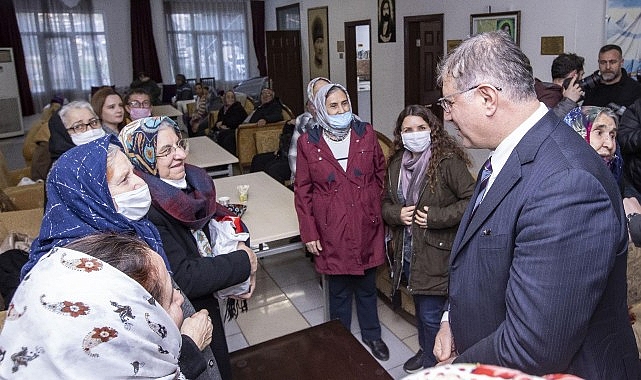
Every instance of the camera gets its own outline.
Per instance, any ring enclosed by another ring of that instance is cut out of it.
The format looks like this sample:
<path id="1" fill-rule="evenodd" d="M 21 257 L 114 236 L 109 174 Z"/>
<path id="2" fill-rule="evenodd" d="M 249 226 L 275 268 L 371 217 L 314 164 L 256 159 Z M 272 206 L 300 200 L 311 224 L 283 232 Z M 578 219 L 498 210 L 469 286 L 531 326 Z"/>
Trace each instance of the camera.
<path id="1" fill-rule="evenodd" d="M 602 77 L 598 71 L 595 71 L 594 73 L 586 77 L 585 77 L 575 83 L 580 86 L 581 90 L 585 91 L 593 89 L 602 82 Z M 563 89 L 567 89 L 572 79 L 573 78 L 566 78 L 563 82 Z"/>
<path id="2" fill-rule="evenodd" d="M 613 102 L 610 102 L 606 107 L 611 109 L 612 110 L 620 117 L 622 117 L 625 112 L 627 108 L 625 106 L 621 106 Z"/>

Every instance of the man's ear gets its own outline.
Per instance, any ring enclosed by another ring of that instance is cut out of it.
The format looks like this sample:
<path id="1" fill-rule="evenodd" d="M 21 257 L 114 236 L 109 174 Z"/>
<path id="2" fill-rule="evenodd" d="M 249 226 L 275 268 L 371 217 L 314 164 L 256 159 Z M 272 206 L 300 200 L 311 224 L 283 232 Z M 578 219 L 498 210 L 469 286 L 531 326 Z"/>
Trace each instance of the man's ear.
<path id="1" fill-rule="evenodd" d="M 483 85 L 478 88 L 479 93 L 483 99 L 483 103 L 486 109 L 486 115 L 491 116 L 495 113 L 498 103 L 499 90 L 492 86 L 487 85 Z"/>

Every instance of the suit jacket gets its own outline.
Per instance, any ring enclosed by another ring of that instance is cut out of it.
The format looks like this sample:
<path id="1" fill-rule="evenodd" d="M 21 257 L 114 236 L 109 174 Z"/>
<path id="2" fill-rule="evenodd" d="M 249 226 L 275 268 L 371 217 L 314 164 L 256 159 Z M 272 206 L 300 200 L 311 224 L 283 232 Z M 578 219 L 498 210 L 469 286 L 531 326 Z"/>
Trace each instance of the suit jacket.
<path id="1" fill-rule="evenodd" d="M 500 365 L 539 375 L 557 372 L 571 373 L 589 379 L 638 379 L 641 375 L 637 348 L 628 318 L 626 300 L 627 230 L 619 190 L 611 174 L 593 149 L 550 110 L 519 142 L 471 219 L 472 201 L 463 216 L 452 250 L 450 262 L 450 324 L 459 355 L 455 362 L 477 362 Z"/>

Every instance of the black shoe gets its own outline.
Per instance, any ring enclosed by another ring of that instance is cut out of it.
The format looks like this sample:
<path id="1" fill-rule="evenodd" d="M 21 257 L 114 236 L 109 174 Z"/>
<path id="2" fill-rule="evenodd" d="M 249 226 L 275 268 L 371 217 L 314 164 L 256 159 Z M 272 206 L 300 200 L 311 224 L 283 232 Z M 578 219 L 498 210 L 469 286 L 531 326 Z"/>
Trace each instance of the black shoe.
<path id="1" fill-rule="evenodd" d="M 423 367 L 423 350 L 419 349 L 415 356 L 412 357 L 405 362 L 403 366 L 403 370 L 408 373 L 414 373 L 420 371 Z"/>
<path id="2" fill-rule="evenodd" d="M 370 348 L 372 353 L 374 357 L 381 361 L 385 361 L 389 359 L 389 350 L 387 346 L 382 339 L 378 339 L 370 341 L 368 340 L 363 340 L 364 343 Z"/>

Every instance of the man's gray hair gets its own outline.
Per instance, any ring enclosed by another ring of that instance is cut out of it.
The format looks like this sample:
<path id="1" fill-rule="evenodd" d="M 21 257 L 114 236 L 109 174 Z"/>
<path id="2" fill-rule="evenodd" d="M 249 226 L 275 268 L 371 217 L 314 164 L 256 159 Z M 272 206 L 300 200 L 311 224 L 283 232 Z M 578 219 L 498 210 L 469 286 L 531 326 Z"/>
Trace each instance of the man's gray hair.
<path id="1" fill-rule="evenodd" d="M 515 102 L 520 102 L 536 98 L 533 72 L 528 58 L 512 40 L 505 33 L 497 31 L 479 34 L 466 40 L 439 63 L 437 70 L 438 75 L 437 79 L 439 86 L 443 86 L 443 80 L 448 77 L 452 78 L 457 89 L 461 91 L 480 84 L 488 84 L 500 88 L 505 96 Z"/>

